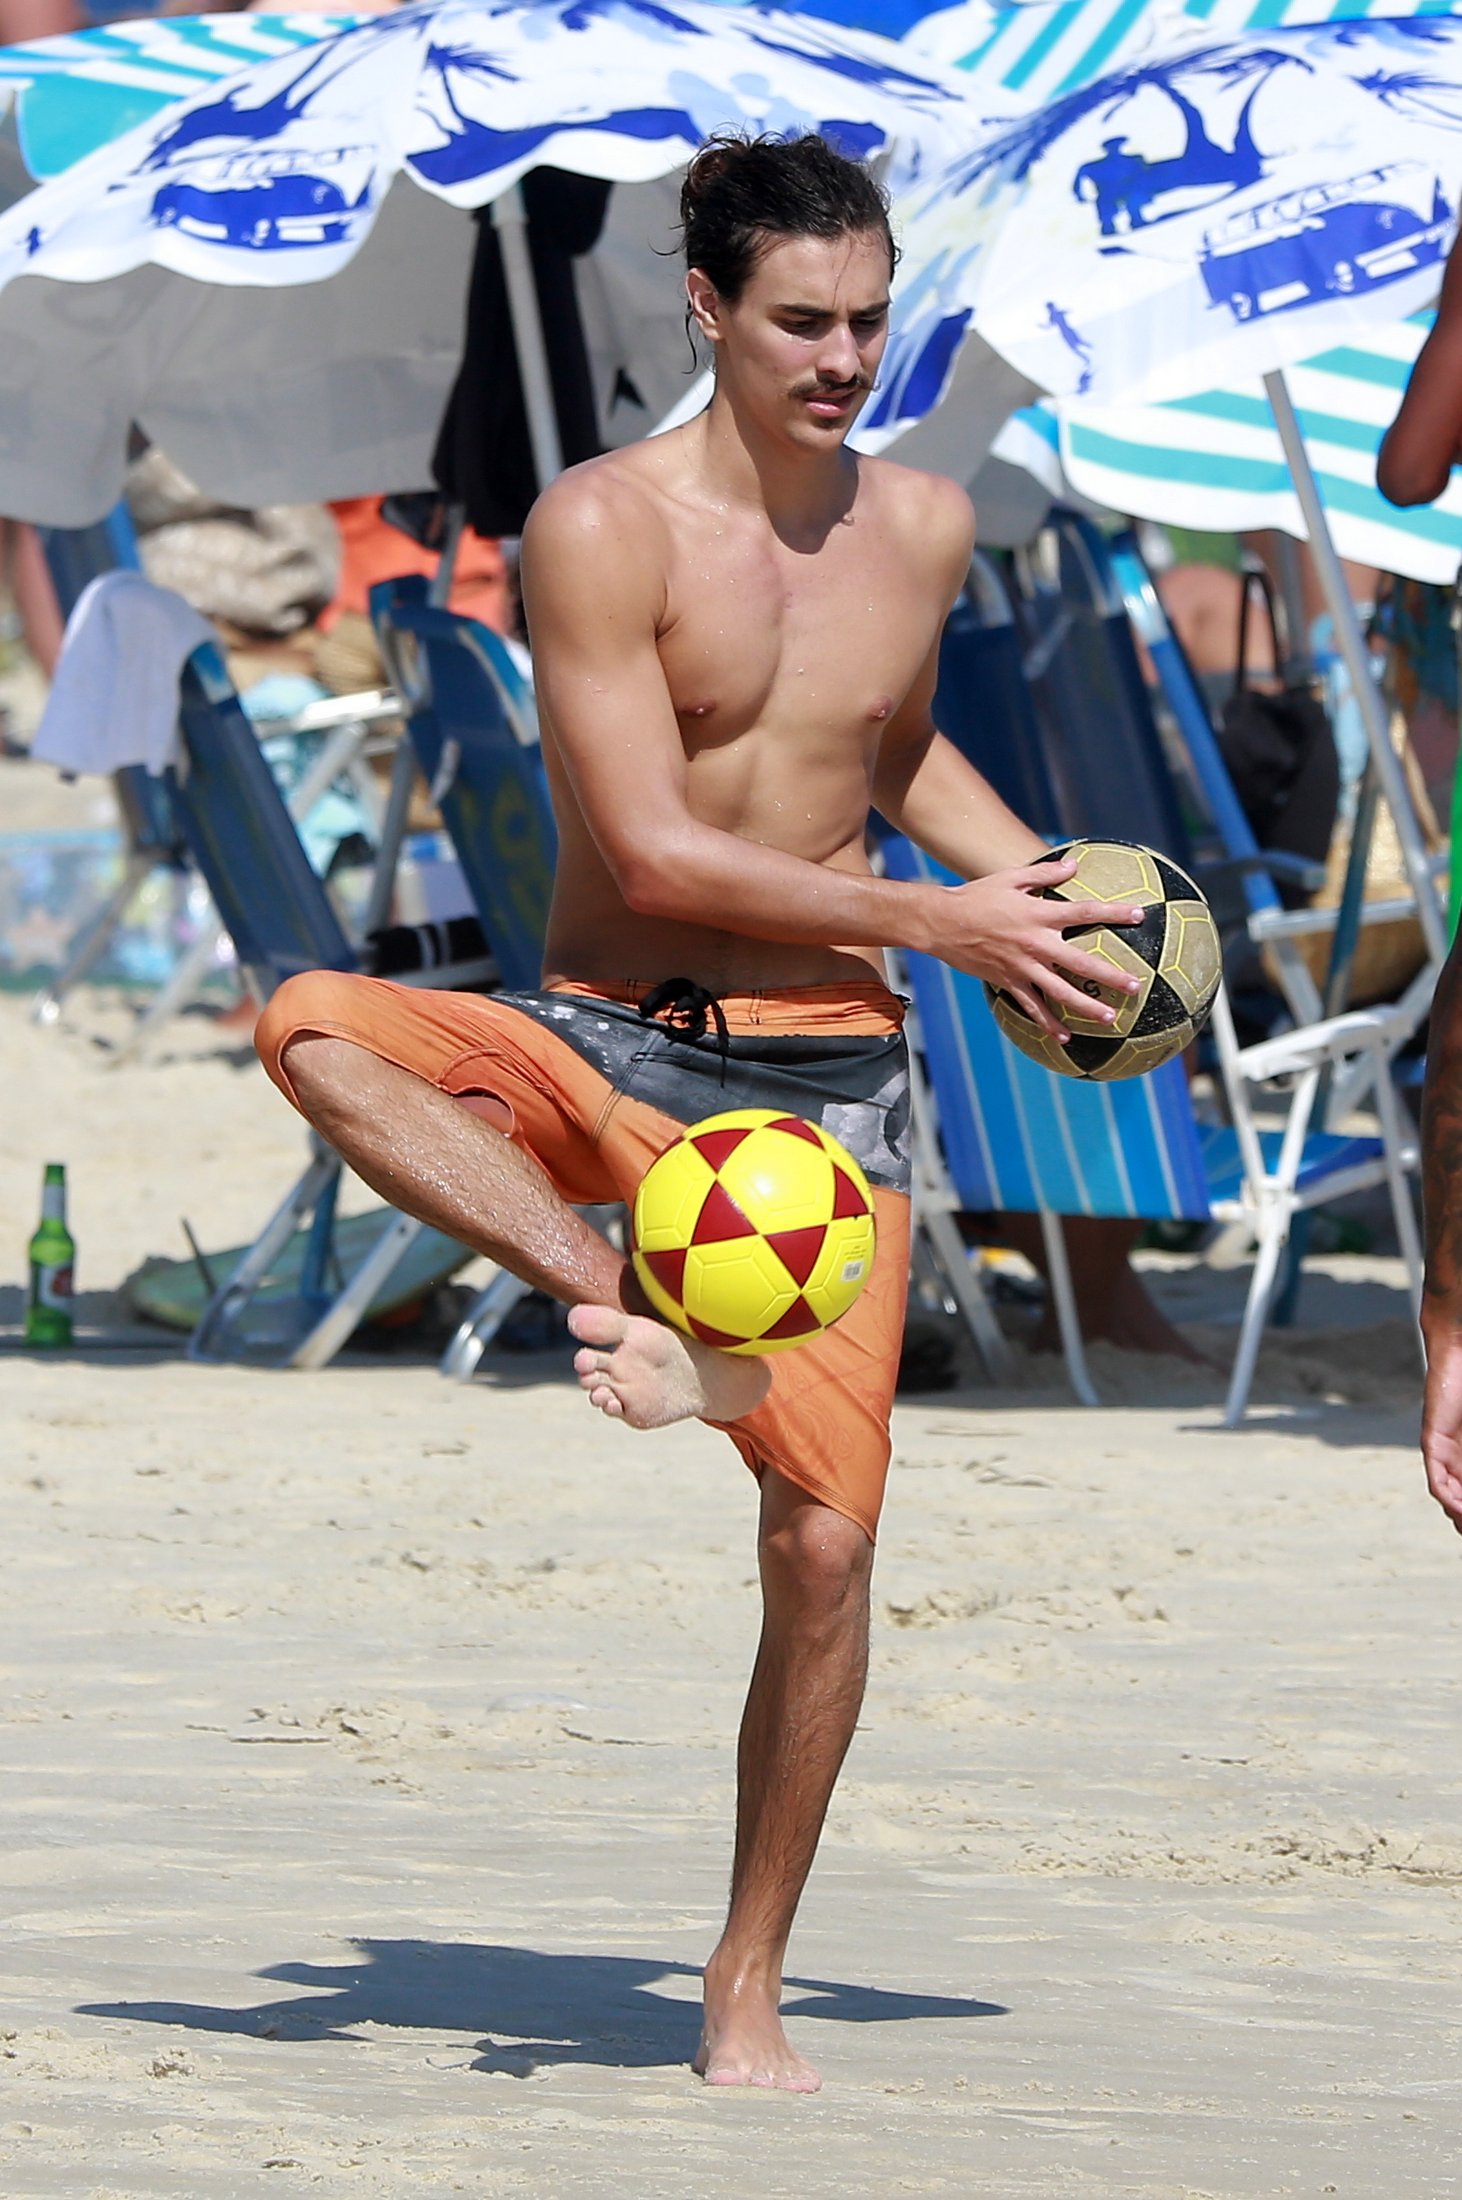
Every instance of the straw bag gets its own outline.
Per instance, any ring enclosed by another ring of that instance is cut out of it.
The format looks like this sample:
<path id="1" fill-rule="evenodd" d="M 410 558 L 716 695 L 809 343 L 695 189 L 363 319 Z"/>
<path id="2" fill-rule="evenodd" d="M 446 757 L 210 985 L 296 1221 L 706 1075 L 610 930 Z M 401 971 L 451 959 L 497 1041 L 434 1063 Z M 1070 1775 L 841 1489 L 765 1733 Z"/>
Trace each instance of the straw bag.
<path id="1" fill-rule="evenodd" d="M 1413 910 L 1393 917 L 1361 922 L 1345 1005 L 1359 1007 L 1396 998 L 1425 965 L 1427 950 L 1421 925 Z M 1366 869 L 1364 900 L 1371 903 L 1413 898 L 1393 817 L 1384 800 L 1378 803 Z M 1392 742 L 1401 761 L 1425 843 L 1430 852 L 1442 844 L 1436 818 L 1407 742 L 1405 717 L 1393 711 L 1390 726 Z M 1347 818 L 1337 825 L 1327 860 L 1325 884 L 1314 897 L 1312 907 L 1337 910 L 1343 891 L 1352 845 L 1352 824 Z M 1295 944 L 1318 987 L 1323 990 L 1329 969 L 1333 929 L 1300 935 Z"/>

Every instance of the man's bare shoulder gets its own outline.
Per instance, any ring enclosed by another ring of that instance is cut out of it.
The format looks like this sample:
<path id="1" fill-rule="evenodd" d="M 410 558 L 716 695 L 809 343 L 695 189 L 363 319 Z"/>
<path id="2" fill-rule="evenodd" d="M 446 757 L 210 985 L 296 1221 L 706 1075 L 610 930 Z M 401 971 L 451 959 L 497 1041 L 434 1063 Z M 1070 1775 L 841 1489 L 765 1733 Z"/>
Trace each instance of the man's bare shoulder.
<path id="1" fill-rule="evenodd" d="M 522 569 L 525 604 L 531 624 L 536 609 L 540 621 L 554 608 L 579 620 L 637 630 L 652 630 L 663 616 L 671 548 L 665 499 L 653 472 L 637 461 L 642 445 L 611 453 L 568 469 L 541 494 L 530 512 L 523 534 Z"/>
<path id="2" fill-rule="evenodd" d="M 567 469 L 537 498 L 524 529 L 524 545 L 531 555 L 534 543 L 562 548 L 577 542 L 623 538 L 626 534 L 661 533 L 664 525 L 664 492 L 655 469 L 640 457 L 647 447 L 643 444 L 600 456 Z"/>
<path id="3" fill-rule="evenodd" d="M 948 477 L 904 466 L 888 459 L 859 457 L 860 479 L 878 524 L 894 528 L 910 547 L 910 553 L 961 576 L 967 568 L 975 540 L 975 514 L 965 489 Z"/>

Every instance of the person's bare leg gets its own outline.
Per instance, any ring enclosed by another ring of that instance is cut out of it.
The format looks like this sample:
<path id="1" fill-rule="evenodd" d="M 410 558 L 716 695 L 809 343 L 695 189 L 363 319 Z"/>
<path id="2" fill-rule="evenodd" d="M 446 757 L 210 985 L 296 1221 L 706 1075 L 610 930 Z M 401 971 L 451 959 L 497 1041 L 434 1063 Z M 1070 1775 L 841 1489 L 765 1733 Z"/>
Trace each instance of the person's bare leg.
<path id="1" fill-rule="evenodd" d="M 704 2026 L 694 2066 L 709 2084 L 815 2091 L 821 2078 L 787 2041 L 779 2012 L 783 1960 L 797 1905 L 814 1856 L 832 1790 L 854 1731 L 866 1680 L 872 1546 L 862 1529 L 769 1470 L 764 1477 L 759 1551 L 764 1607 L 763 1627 L 741 1729 L 738 1765 L 738 1810 L 730 1909 L 721 1939 L 705 1969 Z"/>
<path id="2" fill-rule="evenodd" d="M 10 584 L 21 620 L 27 649 L 47 678 L 53 677 L 62 644 L 64 622 L 39 537 L 31 526 L 17 522 L 5 523 L 10 537 Z"/>
<path id="3" fill-rule="evenodd" d="M 632 1268 L 622 1255 L 559 1196 L 545 1172 L 466 1100 L 459 1100 L 399 1066 L 337 1037 L 301 1034 L 284 1050 L 289 1079 L 306 1117 L 363 1180 L 391 1204 L 479 1252 L 571 1307 L 570 1325 L 587 1344 L 574 1361 L 585 1393 L 599 1409 L 638 1428 L 658 1427 L 692 1416 L 732 1422 L 755 1409 L 770 1386 L 765 1363 L 704 1347 L 641 1313 Z"/>
<path id="4" fill-rule="evenodd" d="M 1127 1218 L 1063 1217 L 1063 1228 L 1077 1309 L 1085 1341 L 1107 1341 L 1127 1351 L 1174 1356 L 1201 1363 L 1203 1357 L 1154 1302 L 1140 1274 L 1131 1266 L 1130 1257 L 1145 1225 Z M 1039 1217 L 1007 1215 L 1000 1217 L 1000 1234 L 1045 1275 L 1046 1259 Z M 1035 1351 L 1059 1352 L 1062 1347 L 1053 1303 L 1049 1303 L 1031 1345 Z"/>

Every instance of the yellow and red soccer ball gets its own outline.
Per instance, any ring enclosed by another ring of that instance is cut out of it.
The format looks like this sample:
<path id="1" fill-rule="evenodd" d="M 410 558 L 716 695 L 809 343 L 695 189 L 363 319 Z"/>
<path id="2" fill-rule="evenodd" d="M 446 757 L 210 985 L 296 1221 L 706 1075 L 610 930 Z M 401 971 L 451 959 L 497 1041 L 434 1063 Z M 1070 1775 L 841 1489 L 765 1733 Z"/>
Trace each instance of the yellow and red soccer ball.
<path id="1" fill-rule="evenodd" d="M 783 1351 L 820 1333 L 847 1312 L 867 1281 L 876 1248 L 872 1193 L 858 1164 L 838 1141 L 812 1122 L 773 1109 L 728 1110 L 690 1127 L 656 1159 L 641 1181 L 632 1210 L 632 1259 L 638 1279 L 656 1313 L 702 1342 L 743 1355 Z"/>

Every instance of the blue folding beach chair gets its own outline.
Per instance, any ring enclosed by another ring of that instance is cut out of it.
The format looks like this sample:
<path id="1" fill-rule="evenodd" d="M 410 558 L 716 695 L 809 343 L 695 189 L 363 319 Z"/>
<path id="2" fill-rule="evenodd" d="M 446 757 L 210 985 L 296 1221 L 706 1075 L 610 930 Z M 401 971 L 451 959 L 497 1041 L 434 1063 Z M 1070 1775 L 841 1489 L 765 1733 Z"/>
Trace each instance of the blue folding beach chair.
<path id="1" fill-rule="evenodd" d="M 313 969 L 354 970 L 362 966 L 308 857 L 218 650 L 206 644 L 194 651 L 183 671 L 180 693 L 180 722 L 187 770 L 169 772 L 164 778 L 186 842 L 215 899 L 243 971 L 257 998 L 264 1001 L 287 976 Z"/>
<path id="2" fill-rule="evenodd" d="M 1296 944 L 1302 932 L 1334 923 L 1333 913 L 1286 907 L 1280 886 L 1318 887 L 1323 869 L 1285 851 L 1259 848 L 1230 778 L 1204 701 L 1130 531 L 1107 539 L 1080 515 L 1055 509 L 1035 546 L 1017 562 L 1009 596 L 998 571 L 976 572 L 957 616 L 966 623 L 996 629 L 988 649 L 1007 649 L 1014 618 L 1031 687 L 1024 699 L 1003 678 L 992 684 L 986 705 L 973 681 L 984 667 L 977 658 L 967 673 L 957 653 L 942 671 L 935 712 L 976 766 L 1035 828 L 1054 840 L 1088 832 L 1143 841 L 1185 866 L 1207 894 L 1226 944 L 1226 967 L 1236 976 L 1259 945 L 1270 955 L 1285 1004 L 1297 1025 L 1312 1026 L 1326 1014 L 1321 994 Z M 1324 1098 L 1327 1120 L 1342 1120 L 1356 1104 L 1366 1067 L 1361 1061 L 1329 1082 Z M 1389 1026 L 1394 1047 L 1411 1035 L 1430 995 L 1425 972 L 1402 1000 L 1403 1018 Z M 1160 732 L 1136 653 L 1134 634 L 1148 648 L 1168 709 L 1168 739 Z M 1014 776 L 1009 753 L 1017 744 L 1038 758 Z"/>
<path id="3" fill-rule="evenodd" d="M 1014 555 L 1012 602 L 1046 771 L 1054 789 L 1061 834 L 1137 840 L 1191 869 L 1195 860 L 1192 839 L 1145 687 L 1120 592 L 1102 537 L 1089 521 L 1057 507 L 1031 549 Z"/>
<path id="4" fill-rule="evenodd" d="M 1285 913 L 1278 882 L 1316 888 L 1324 869 L 1285 852 L 1260 851 L 1230 780 L 1203 700 L 1129 532 L 1108 539 L 1082 515 L 1054 508 L 1036 544 L 1013 561 L 1013 603 L 1031 689 L 1034 736 L 1055 794 L 1059 836 L 1085 834 L 1141 841 L 1181 864 L 1202 885 L 1226 940 Z M 1148 646 L 1169 709 L 1171 749 L 1158 723 L 1133 638 Z M 1314 1021 L 1321 1009 L 1311 983 L 1299 1020 Z M 1308 978 L 1301 960 L 1291 952 L 1284 971 L 1295 965 L 1297 987 Z"/>
<path id="5" fill-rule="evenodd" d="M 164 782 L 137 766 L 126 766 L 111 776 L 125 843 L 122 880 L 73 931 L 62 968 L 32 1003 L 32 1019 L 46 1025 L 58 1019 L 65 996 L 84 980 L 105 953 L 142 888 L 159 868 L 178 875 L 186 867 L 186 851 Z M 140 567 L 135 531 L 125 505 L 120 504 L 103 519 L 84 529 L 42 528 L 38 532 L 63 619 L 68 618 L 86 587 L 104 572 Z M 141 1024 L 116 1058 L 134 1050 L 144 1031 Z"/>
<path id="6" fill-rule="evenodd" d="M 1379 1182 L 1387 1185 L 1414 1301 L 1420 1306 L 1421 1252 L 1406 1172 L 1416 1166 L 1415 1142 L 1403 1128 L 1389 1073 L 1392 1011 L 1361 1011 L 1240 1050 L 1223 993 L 1215 1007 L 1214 1025 L 1229 1122 L 1199 1124 L 1179 1062 L 1140 1078 L 1104 1086 L 1058 1077 L 1016 1052 L 999 1034 L 979 983 L 922 954 L 899 958 L 915 1005 L 915 1230 L 963 1309 L 967 1258 L 954 1219 L 959 1212 L 1034 1212 L 1040 1217 L 1058 1323 L 1072 1386 L 1084 1403 L 1098 1403 L 1086 1366 L 1060 1221 L 1062 1215 L 1248 1222 L 1258 1246 L 1224 1412 L 1227 1426 L 1243 1418 L 1263 1330 L 1295 1216 Z M 1323 1079 L 1358 1068 L 1380 1124 L 1379 1136 L 1353 1137 L 1314 1128 Z M 897 834 L 885 841 L 881 859 L 890 877 L 953 886 L 954 876 Z M 1253 1097 L 1262 1089 L 1267 1114 L 1281 1114 L 1283 1127 L 1258 1128 Z"/>
<path id="7" fill-rule="evenodd" d="M 185 844 L 211 892 L 251 992 L 262 1002 L 290 975 L 309 970 L 370 970 L 372 955 L 352 946 L 316 873 L 217 650 L 208 644 L 194 651 L 182 673 L 179 722 L 186 767 L 163 775 Z M 422 1264 L 442 1275 L 471 1255 L 433 1232 L 435 1247 L 422 1247 L 423 1225 L 387 1210 L 378 1233 L 348 1276 L 340 1273 L 335 1209 L 343 1162 L 313 1133 L 311 1161 L 247 1253 L 212 1297 L 189 1342 L 190 1357 L 315 1367 L 326 1363 L 355 1329 L 410 1248 L 440 1256 Z M 280 1256 L 307 1223 L 308 1235 L 297 1289 L 279 1289 L 272 1281 Z"/>
<path id="8" fill-rule="evenodd" d="M 1295 1024 L 1307 1026 L 1344 1007 L 1349 967 L 1359 932 L 1369 923 L 1392 921 L 1415 901 L 1363 902 L 1360 879 L 1348 883 L 1340 909 L 1287 906 L 1279 887 L 1297 884 L 1312 891 L 1323 882 L 1324 870 L 1282 850 L 1260 849 L 1231 782 L 1201 691 L 1167 617 L 1134 535 L 1126 530 L 1106 546 L 1132 629 L 1148 649 L 1191 780 L 1205 811 L 1220 861 L 1242 881 L 1246 937 L 1267 956 Z M 1400 996 L 1391 1025 L 1393 1053 L 1412 1038 L 1428 1013 L 1439 970 L 1428 960 Z M 1323 993 L 1298 945 L 1306 934 L 1324 937 L 1330 945 L 1331 973 Z M 1343 1120 L 1356 1101 L 1352 1078 L 1336 1076 L 1325 1099 L 1327 1120 Z M 1215 867 L 1211 859 L 1199 875 L 1207 887 Z"/>
<path id="9" fill-rule="evenodd" d="M 977 549 L 972 559 L 968 585 L 947 619 L 941 641 L 933 715 L 940 730 L 981 773 L 1001 799 L 1033 830 L 1054 841 L 1064 836 L 1061 815 L 1033 705 L 1012 603 L 1000 574 L 989 559 Z"/>
<path id="10" fill-rule="evenodd" d="M 480 624 L 429 602 L 426 580 L 414 576 L 378 584 L 371 596 L 373 622 L 388 671 L 405 707 L 410 740 L 495 956 L 502 982 L 511 990 L 538 986 L 557 849 L 556 829 L 543 769 L 533 697 L 499 636 Z"/>
<path id="11" fill-rule="evenodd" d="M 543 767 L 533 695 L 500 637 L 478 623 L 430 603 L 425 582 L 416 577 L 381 583 L 371 592 L 372 615 L 384 661 L 407 710 L 409 735 L 508 989 L 534 989 L 540 984 L 544 941 L 557 851 L 557 835 Z M 442 1358 L 443 1372 L 469 1379 L 503 1320 L 530 1287 L 500 1269 L 468 1310 Z M 614 1210 L 585 1210 L 599 1228 L 613 1227 Z"/>
<path id="12" fill-rule="evenodd" d="M 127 845 L 123 879 L 104 903 L 79 927 L 70 944 L 63 970 L 32 1006 L 37 1022 L 55 1021 L 66 993 L 95 966 L 143 885 L 162 867 L 179 878 L 190 869 L 188 844 L 178 822 L 167 779 L 131 765 L 112 773 L 112 785 Z M 376 691 L 312 703 L 290 720 L 275 722 L 270 730 L 324 735 L 319 751 L 287 797 L 292 816 L 304 818 L 340 773 L 362 771 L 356 756 L 365 730 L 396 714 L 392 699 Z M 141 570 L 137 537 L 125 504 L 120 504 L 102 520 L 86 528 L 39 530 L 61 609 L 68 617 L 88 584 L 109 573 Z M 227 930 L 216 917 L 205 924 L 111 1056 L 114 1067 L 139 1052 L 155 1029 L 194 998 L 213 963 Z"/>

